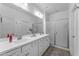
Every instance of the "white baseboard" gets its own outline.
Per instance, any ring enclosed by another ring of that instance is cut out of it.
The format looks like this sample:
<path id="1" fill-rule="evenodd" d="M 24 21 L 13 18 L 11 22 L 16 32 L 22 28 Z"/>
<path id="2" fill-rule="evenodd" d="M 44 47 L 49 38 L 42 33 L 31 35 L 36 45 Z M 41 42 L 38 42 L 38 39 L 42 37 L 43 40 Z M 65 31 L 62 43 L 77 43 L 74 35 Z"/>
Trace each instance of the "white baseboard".
<path id="1" fill-rule="evenodd" d="M 54 45 L 54 47 L 59 48 L 64 50 L 71 51 L 67 48 L 65 48 L 58 46 Z"/>

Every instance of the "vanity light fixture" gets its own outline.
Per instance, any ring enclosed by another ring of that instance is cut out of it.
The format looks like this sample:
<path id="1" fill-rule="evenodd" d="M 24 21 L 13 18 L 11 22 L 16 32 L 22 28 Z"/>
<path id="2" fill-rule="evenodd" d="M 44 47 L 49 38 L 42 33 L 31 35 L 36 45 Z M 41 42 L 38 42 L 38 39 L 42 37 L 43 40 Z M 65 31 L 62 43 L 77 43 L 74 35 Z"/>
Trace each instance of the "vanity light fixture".
<path id="1" fill-rule="evenodd" d="M 27 11 L 29 11 L 28 7 L 28 3 L 12 3 L 15 5 Z"/>
<path id="2" fill-rule="evenodd" d="M 40 11 L 36 10 L 34 10 L 34 15 L 41 18 L 42 19 L 43 19 L 43 15 Z"/>

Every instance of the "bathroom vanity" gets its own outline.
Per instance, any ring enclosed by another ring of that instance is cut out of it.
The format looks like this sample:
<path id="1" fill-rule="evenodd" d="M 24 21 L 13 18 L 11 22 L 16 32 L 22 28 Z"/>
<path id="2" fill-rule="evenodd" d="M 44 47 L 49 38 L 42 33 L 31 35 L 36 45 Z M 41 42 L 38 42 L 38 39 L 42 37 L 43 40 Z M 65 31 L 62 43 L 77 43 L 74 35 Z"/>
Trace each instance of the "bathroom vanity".
<path id="1" fill-rule="evenodd" d="M 36 34 L 36 36 L 28 35 L 22 36 L 22 39 L 18 40 L 14 38 L 14 41 L 10 43 L 8 41 L 2 42 L 0 42 L 0 56 L 39 56 L 43 55 L 46 50 L 50 45 L 50 39 L 48 38 L 48 34 L 43 34 L 39 35 L 41 34 Z"/>

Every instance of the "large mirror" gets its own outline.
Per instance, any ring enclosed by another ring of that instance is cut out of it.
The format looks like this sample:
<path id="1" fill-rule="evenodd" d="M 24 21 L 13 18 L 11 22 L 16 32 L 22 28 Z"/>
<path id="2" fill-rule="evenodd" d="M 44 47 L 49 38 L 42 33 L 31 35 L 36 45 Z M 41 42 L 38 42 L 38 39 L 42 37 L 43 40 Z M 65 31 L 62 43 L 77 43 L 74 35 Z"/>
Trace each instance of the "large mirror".
<path id="1" fill-rule="evenodd" d="M 19 3 L 21 4 L 16 4 L 16 5 L 12 3 L 13 4 L 9 3 L 11 4 L 7 3 L 2 3 L 4 4 L 0 4 L 0 14 L 3 16 L 0 16 L 0 38 L 6 38 L 7 37 L 7 33 L 8 35 L 9 33 L 15 35 L 13 36 L 23 35 L 21 36 L 26 35 L 32 34 L 30 30 L 28 29 L 33 28 L 34 28 L 36 34 L 37 33 L 43 33 L 43 14 L 39 11 L 41 10 L 37 10 L 39 9 L 33 6 L 35 5 L 31 4 L 33 5 L 32 7 L 30 2 L 30 4 L 28 3 L 29 6 L 28 7 L 29 8 L 34 7 L 34 8 L 33 11 L 29 9 L 28 8 L 27 10 L 27 6 L 26 8 L 27 4 L 21 3 L 23 4 Z M 24 9 L 21 8 L 23 5 L 26 6 L 22 8 Z M 34 27 L 32 27 L 33 24 Z M 20 6 L 21 6 L 21 7 L 17 7 Z M 30 11 L 26 11 L 28 10 L 29 10 Z M 34 12 L 37 11 L 39 12 Z M 31 12 L 33 13 L 30 13 Z"/>

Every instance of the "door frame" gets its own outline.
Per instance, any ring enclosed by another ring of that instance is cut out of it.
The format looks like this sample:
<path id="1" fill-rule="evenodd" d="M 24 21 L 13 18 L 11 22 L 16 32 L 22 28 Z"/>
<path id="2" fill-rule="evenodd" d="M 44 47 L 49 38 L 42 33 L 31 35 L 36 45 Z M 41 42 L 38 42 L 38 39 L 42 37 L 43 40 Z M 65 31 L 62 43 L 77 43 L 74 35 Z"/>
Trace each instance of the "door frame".
<path id="1" fill-rule="evenodd" d="M 78 51 L 75 51 L 75 49 L 74 46 L 73 46 L 73 49 L 71 45 L 72 44 L 71 40 L 75 41 L 72 38 L 73 35 L 71 31 L 71 19 L 72 19 L 72 16 L 71 15 L 74 14 L 74 11 L 76 11 L 77 8 L 79 9 L 79 5 L 75 3 L 71 5 L 71 8 L 70 8 L 70 19 L 69 19 L 70 21 L 69 21 L 69 34 L 70 34 L 70 37 L 69 38 L 70 41 L 69 42 L 70 44 L 69 44 L 70 53 L 71 53 L 71 55 L 75 56 L 79 54 L 74 53 Z M 78 33 L 76 38 L 78 40 Z M 77 26 L 78 27 L 79 24 L 76 24 Z M 79 22 L 79 20 L 76 21 Z M 74 50 L 72 51 L 72 49 Z M 76 16 L 77 17 L 78 15 Z M 74 42 L 73 45 L 74 45 Z M 77 29 L 78 30 L 78 28 Z M 75 52 L 74 51 L 75 51 Z"/>

